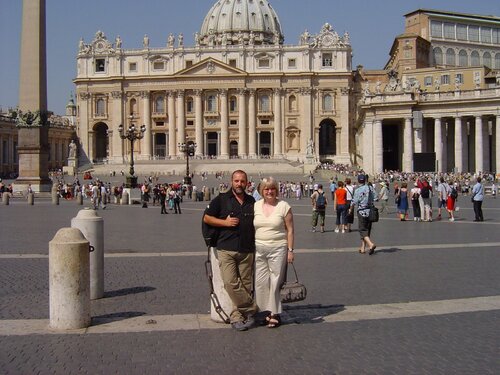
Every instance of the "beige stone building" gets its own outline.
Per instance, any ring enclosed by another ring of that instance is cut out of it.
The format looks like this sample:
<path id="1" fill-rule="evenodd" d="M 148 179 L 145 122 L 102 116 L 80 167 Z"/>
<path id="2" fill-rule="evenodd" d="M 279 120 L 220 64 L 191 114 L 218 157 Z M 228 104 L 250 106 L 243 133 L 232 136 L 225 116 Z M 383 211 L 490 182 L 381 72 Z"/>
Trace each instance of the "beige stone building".
<path id="1" fill-rule="evenodd" d="M 357 90 L 361 92 L 357 116 L 356 161 L 372 174 L 388 169 L 411 171 L 452 171 L 463 172 L 498 171 L 500 165 L 500 18 L 431 10 L 420 9 L 405 15 L 405 33 L 396 37 L 390 52 L 390 58 L 383 71 L 356 71 L 355 79 Z"/>
<path id="2" fill-rule="evenodd" d="M 86 158 L 93 162 L 123 163 L 127 161 L 130 143 L 121 139 L 118 129 L 121 124 L 125 127 L 146 125 L 145 137 L 134 145 L 135 160 L 169 160 L 183 157 L 177 144 L 196 142 L 196 158 L 284 159 L 314 162 L 321 157 L 344 163 L 352 163 L 355 118 L 351 116 L 354 105 L 350 91 L 352 86 L 351 47 L 348 33 L 339 35 L 330 24 L 325 24 L 314 33 L 304 32 L 297 43 L 285 44 L 278 16 L 268 1 L 228 0 L 216 2 L 207 14 L 192 43 L 187 42 L 183 35 L 166 35 L 164 41 L 150 41 L 146 34 L 141 47 L 125 48 L 119 35 L 112 42 L 99 30 L 90 43 L 80 42 L 77 60 L 77 76 L 75 80 L 78 112 L 78 133 L 81 144 L 80 163 Z"/>

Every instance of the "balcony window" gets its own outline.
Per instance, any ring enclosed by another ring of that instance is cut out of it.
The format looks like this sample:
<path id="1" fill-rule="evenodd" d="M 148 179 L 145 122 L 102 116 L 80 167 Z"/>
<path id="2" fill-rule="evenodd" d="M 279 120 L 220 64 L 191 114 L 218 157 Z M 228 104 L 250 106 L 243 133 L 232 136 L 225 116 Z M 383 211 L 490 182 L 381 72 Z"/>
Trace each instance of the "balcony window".
<path id="1" fill-rule="evenodd" d="M 323 98 L 323 111 L 324 111 L 328 112 L 333 111 L 333 99 L 331 95 L 330 94 L 326 94 Z"/>
<path id="2" fill-rule="evenodd" d="M 476 51 L 472 51 L 471 56 L 471 66 L 476 67 L 480 66 L 480 56 L 478 52 Z"/>
<path id="3" fill-rule="evenodd" d="M 289 98 L 289 111 L 293 111 L 292 112 L 297 110 L 297 100 L 295 95 L 291 95 Z"/>
<path id="4" fill-rule="evenodd" d="M 495 44 L 500 44 L 500 29 L 493 29 L 492 32 L 492 43 Z"/>
<path id="5" fill-rule="evenodd" d="M 459 55 L 459 61 L 458 65 L 461 67 L 467 67 L 468 65 L 468 56 L 466 51 L 464 50 L 460 50 Z"/>
<path id="6" fill-rule="evenodd" d="M 479 40 L 479 27 L 477 26 L 469 26 L 468 34 L 469 36 L 469 41 L 478 42 Z"/>
<path id="7" fill-rule="evenodd" d="M 159 113 L 164 113 L 165 111 L 165 105 L 164 98 L 163 96 L 159 96 L 155 98 L 155 108 L 154 112 Z"/>
<path id="8" fill-rule="evenodd" d="M 189 113 L 193 113 L 194 111 L 194 105 L 193 100 L 190 96 L 186 101 L 186 112 Z"/>
<path id="9" fill-rule="evenodd" d="M 451 23 L 444 23 L 444 38 L 447 39 L 455 39 L 455 24 Z"/>
<path id="10" fill-rule="evenodd" d="M 260 98 L 260 108 L 261 112 L 270 112 L 270 100 L 268 95 L 262 95 Z"/>
<path id="11" fill-rule="evenodd" d="M 492 68 L 492 61 L 491 54 L 489 52 L 485 52 L 483 55 L 483 65 L 489 68 Z"/>
<path id="12" fill-rule="evenodd" d="M 207 98 L 207 111 L 210 112 L 216 112 L 216 97 L 213 95 L 209 95 Z"/>
<path id="13" fill-rule="evenodd" d="M 105 100 L 102 98 L 98 98 L 96 101 L 96 115 L 99 116 L 105 116 Z"/>
<path id="14" fill-rule="evenodd" d="M 457 24 L 456 27 L 456 38 L 459 40 L 466 41 L 467 39 L 467 25 L 459 24 Z"/>
<path id="15" fill-rule="evenodd" d="M 491 28 L 487 27 L 481 27 L 481 41 L 482 43 L 491 44 L 492 41 Z"/>
<path id="16" fill-rule="evenodd" d="M 443 55 L 442 50 L 438 47 L 433 49 L 435 50 L 433 51 L 434 55 L 434 61 L 435 65 L 442 65 L 443 63 Z"/>
<path id="17" fill-rule="evenodd" d="M 322 66 L 325 67 L 332 67 L 333 65 L 333 60 L 332 53 L 323 53 L 322 58 Z"/>
<path id="18" fill-rule="evenodd" d="M 443 37 L 442 24 L 443 26 L 442 22 L 435 21 L 431 21 L 431 35 L 432 37 L 441 38 Z"/>
<path id="19" fill-rule="evenodd" d="M 95 72 L 105 72 L 105 59 L 96 59 L 95 62 Z"/>
<path id="20" fill-rule="evenodd" d="M 453 66 L 456 64 L 456 57 L 455 52 L 452 48 L 448 48 L 446 52 L 446 65 Z"/>
<path id="21" fill-rule="evenodd" d="M 229 108 L 230 112 L 236 112 L 237 110 L 237 101 L 236 97 L 232 96 L 231 95 L 229 102 Z"/>

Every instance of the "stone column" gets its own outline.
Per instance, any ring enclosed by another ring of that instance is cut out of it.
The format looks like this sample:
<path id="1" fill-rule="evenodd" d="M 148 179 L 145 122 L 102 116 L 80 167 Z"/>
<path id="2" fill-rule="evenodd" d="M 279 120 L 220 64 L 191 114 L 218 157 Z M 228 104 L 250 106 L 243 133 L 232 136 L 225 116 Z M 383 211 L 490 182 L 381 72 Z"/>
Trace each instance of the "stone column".
<path id="1" fill-rule="evenodd" d="M 350 91 L 348 87 L 344 87 L 339 91 L 341 92 L 340 105 L 340 109 L 341 117 L 340 121 L 341 123 L 340 152 L 341 162 L 348 164 L 350 163 L 349 142 L 350 133 L 349 124 L 350 123 L 349 118 L 350 111 L 349 108 L 349 93 Z M 337 150 L 337 154 L 339 154 L 339 150 Z"/>
<path id="2" fill-rule="evenodd" d="M 177 111 L 176 109 L 177 115 L 177 143 L 183 143 L 186 141 L 185 136 L 185 110 L 184 97 L 185 91 L 183 90 L 177 90 Z"/>
<path id="3" fill-rule="evenodd" d="M 203 118 L 202 95 L 202 90 L 194 90 L 195 100 L 195 135 L 197 147 L 195 152 L 196 156 L 202 156 L 204 151 L 203 125 Z"/>
<path id="4" fill-rule="evenodd" d="M 412 128 L 412 119 L 411 117 L 405 118 L 404 123 L 403 145 L 404 149 L 403 158 L 403 171 L 408 172 L 413 172 L 413 141 L 412 137 L 413 133 Z"/>
<path id="5" fill-rule="evenodd" d="M 141 97 L 143 102 L 144 124 L 146 126 L 146 130 L 144 134 L 144 138 L 141 141 L 144 147 L 141 150 L 141 158 L 147 160 L 151 159 L 152 153 L 152 134 L 151 127 L 152 129 L 151 118 L 150 93 L 149 90 L 141 92 Z"/>
<path id="6" fill-rule="evenodd" d="M 126 130 L 128 125 L 124 123 L 123 110 L 123 95 L 121 91 L 111 91 L 112 102 L 111 107 L 113 122 L 111 126 L 112 130 L 110 133 L 110 141 L 111 147 L 110 158 L 116 162 L 120 163 L 124 163 L 123 155 L 122 140 L 118 131 L 118 127 L 121 123 Z"/>
<path id="7" fill-rule="evenodd" d="M 247 134 L 246 111 L 246 89 L 243 88 L 238 90 L 238 112 L 239 116 L 238 121 L 239 131 L 238 154 L 240 158 L 246 158 L 247 154 Z"/>
<path id="8" fill-rule="evenodd" d="M 489 135 L 489 131 L 490 119 L 487 119 L 483 124 L 482 128 L 483 132 L 483 165 L 484 171 L 491 171 L 490 160 L 490 148 Z"/>
<path id="9" fill-rule="evenodd" d="M 438 168 L 437 167 L 437 172 L 443 172 L 445 169 L 443 165 L 443 160 L 445 151 L 444 150 L 443 133 L 443 129 L 442 125 L 441 118 L 434 118 L 434 142 L 435 146 L 436 160 Z"/>
<path id="10" fill-rule="evenodd" d="M 363 124 L 363 131 L 362 136 L 363 148 L 362 152 L 363 160 L 363 169 L 368 173 L 373 173 L 374 168 L 373 165 L 373 152 L 374 154 L 373 145 L 373 121 L 369 120 L 365 120 Z"/>
<path id="11" fill-rule="evenodd" d="M 257 137 L 256 128 L 256 99 L 255 94 L 256 94 L 254 89 L 250 89 L 249 92 L 249 105 L 248 103 L 249 109 L 249 148 L 248 152 L 249 154 L 249 158 L 256 158 L 257 154 L 257 148 L 256 135 Z"/>
<path id="12" fill-rule="evenodd" d="M 483 136 L 483 124 L 481 116 L 476 116 L 475 119 L 475 172 L 484 172 L 484 157 Z"/>
<path id="13" fill-rule="evenodd" d="M 274 140 L 273 144 L 274 146 L 274 151 L 273 156 L 276 158 L 280 158 L 283 156 L 282 147 L 282 130 L 281 132 L 282 127 L 281 104 L 281 96 L 282 88 L 277 88 L 273 90 L 274 96 Z"/>
<path id="14" fill-rule="evenodd" d="M 373 173 L 379 173 L 383 172 L 383 139 L 382 124 L 382 120 L 377 119 L 374 123 L 373 128 L 373 137 L 372 142 L 374 149 L 374 169 Z"/>
<path id="15" fill-rule="evenodd" d="M 463 131 L 462 122 L 461 118 L 457 116 L 455 119 L 455 137 L 454 142 L 455 164 L 455 172 L 461 173 L 465 171 L 464 166 L 463 160 L 464 162 L 463 151 L 464 150 L 463 143 Z"/>
<path id="16" fill-rule="evenodd" d="M 496 129 L 495 146 L 495 156 L 496 166 L 495 164 L 496 169 L 496 173 L 500 173 L 500 114 L 496 116 L 495 131 Z"/>
<path id="17" fill-rule="evenodd" d="M 421 153 L 422 151 L 422 140 L 423 128 L 416 128 L 413 130 L 414 140 L 414 152 L 417 153 Z"/>
<path id="18" fill-rule="evenodd" d="M 310 139 L 313 139 L 313 135 L 312 130 L 313 127 L 312 122 L 312 98 L 313 92 L 312 88 L 309 87 L 300 89 L 301 98 L 302 102 L 301 119 L 302 124 L 301 127 L 300 146 L 302 155 L 306 156 L 307 149 L 307 145 Z"/>
<path id="19" fill-rule="evenodd" d="M 168 137 L 169 138 L 168 143 L 168 155 L 171 157 L 175 157 L 177 154 L 176 136 L 175 125 L 176 118 L 175 113 L 175 95 L 176 95 L 175 91 L 168 91 Z"/>
<path id="20" fill-rule="evenodd" d="M 221 127 L 220 146 L 221 144 L 220 151 L 220 159 L 229 159 L 229 140 L 228 117 L 228 102 L 227 97 L 228 93 L 227 89 L 219 89 L 219 96 L 221 103 Z"/>

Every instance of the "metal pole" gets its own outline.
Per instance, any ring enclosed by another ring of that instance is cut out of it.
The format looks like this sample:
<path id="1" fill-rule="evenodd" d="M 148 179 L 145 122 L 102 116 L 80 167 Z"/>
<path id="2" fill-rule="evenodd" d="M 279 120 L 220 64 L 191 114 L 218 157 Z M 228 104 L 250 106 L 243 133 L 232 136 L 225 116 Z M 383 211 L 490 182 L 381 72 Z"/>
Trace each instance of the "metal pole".
<path id="1" fill-rule="evenodd" d="M 134 174 L 134 141 L 133 134 L 130 140 L 131 144 L 131 156 L 130 171 L 129 171 L 131 176 L 135 175 Z"/>

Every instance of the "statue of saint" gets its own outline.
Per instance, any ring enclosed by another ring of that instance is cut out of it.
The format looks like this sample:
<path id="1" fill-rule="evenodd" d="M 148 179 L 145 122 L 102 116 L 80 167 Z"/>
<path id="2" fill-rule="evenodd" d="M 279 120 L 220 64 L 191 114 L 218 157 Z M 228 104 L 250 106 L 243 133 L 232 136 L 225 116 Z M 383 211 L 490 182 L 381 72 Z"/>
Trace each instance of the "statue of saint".
<path id="1" fill-rule="evenodd" d="M 115 48 L 117 49 L 121 49 L 122 47 L 122 41 L 119 35 L 118 35 L 115 40 Z"/>
<path id="2" fill-rule="evenodd" d="M 183 38 L 184 40 L 184 38 L 182 33 L 181 32 L 178 36 L 178 47 L 183 47 L 184 43 Z"/>
<path id="3" fill-rule="evenodd" d="M 194 36 L 195 45 L 198 46 L 200 45 L 200 37 L 198 32 L 196 32 L 195 31 Z"/>
<path id="4" fill-rule="evenodd" d="M 174 35 L 171 32 L 168 37 L 168 39 L 167 44 L 169 48 L 173 48 L 174 47 L 175 39 Z"/>
<path id="5" fill-rule="evenodd" d="M 149 36 L 148 38 L 147 34 L 145 34 L 143 40 L 143 47 L 148 48 L 149 46 Z"/>
<path id="6" fill-rule="evenodd" d="M 77 148 L 77 146 L 73 139 L 72 141 L 71 139 L 71 143 L 69 145 L 69 151 L 68 158 L 76 158 Z"/>
<path id="7" fill-rule="evenodd" d="M 307 143 L 306 151 L 306 155 L 313 155 L 314 151 L 314 144 L 312 139 L 309 139 Z"/>

